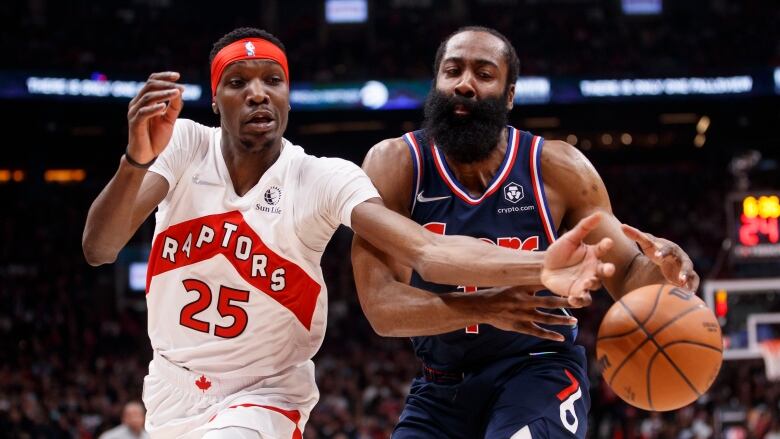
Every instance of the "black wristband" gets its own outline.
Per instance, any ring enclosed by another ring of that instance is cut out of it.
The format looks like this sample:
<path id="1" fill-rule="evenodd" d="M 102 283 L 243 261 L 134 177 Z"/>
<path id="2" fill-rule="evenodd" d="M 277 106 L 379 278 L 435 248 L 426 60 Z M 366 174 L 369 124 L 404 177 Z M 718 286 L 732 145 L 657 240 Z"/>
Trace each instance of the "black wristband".
<path id="1" fill-rule="evenodd" d="M 132 158 L 129 154 L 128 150 L 126 148 L 125 155 L 124 153 L 126 161 L 131 165 L 131 166 L 142 169 L 147 169 L 151 167 L 154 163 L 156 161 L 157 157 L 153 158 L 152 160 L 145 164 L 138 162 Z"/>

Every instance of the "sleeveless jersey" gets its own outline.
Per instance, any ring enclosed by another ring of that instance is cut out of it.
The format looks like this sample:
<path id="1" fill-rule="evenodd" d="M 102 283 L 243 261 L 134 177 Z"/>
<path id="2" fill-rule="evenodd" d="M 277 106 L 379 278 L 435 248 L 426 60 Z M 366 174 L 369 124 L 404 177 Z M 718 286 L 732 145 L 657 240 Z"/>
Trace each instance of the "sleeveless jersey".
<path id="1" fill-rule="evenodd" d="M 542 183 L 540 158 L 544 139 L 511 127 L 507 128 L 508 142 L 505 156 L 498 170 L 482 196 L 475 198 L 460 184 L 446 162 L 444 154 L 421 130 L 403 135 L 412 156 L 413 172 L 411 218 L 434 233 L 450 235 L 468 235 L 504 247 L 526 250 L 545 250 L 557 237 L 547 204 Z M 469 370 L 496 359 L 516 355 L 535 355 L 569 348 L 576 337 L 576 327 L 556 326 L 551 328 L 565 336 L 566 341 L 562 343 L 554 342 L 523 334 L 502 331 L 485 323 L 436 336 L 413 337 L 412 341 L 416 354 L 430 367 L 442 370 Z M 426 282 L 414 271 L 411 280 L 411 285 L 437 293 L 459 291 L 474 292 L 475 287 L 443 285 Z M 555 313 L 566 313 L 566 310 L 551 310 Z M 552 294 L 548 291 L 539 294 Z"/>
<path id="2" fill-rule="evenodd" d="M 313 157 L 285 139 L 280 156 L 244 196 L 236 195 L 222 154 L 221 129 L 207 127 L 188 120 L 178 120 L 175 125 L 172 139 L 151 170 L 168 180 L 170 191 L 156 212 L 156 227 L 147 273 L 148 332 L 154 351 L 178 366 L 217 377 L 270 376 L 311 359 L 322 343 L 326 324 L 327 294 L 320 266 L 320 258 L 335 229 L 341 224 L 349 226 L 352 209 L 361 202 L 379 196 L 367 176 L 355 164 L 339 159 Z"/>

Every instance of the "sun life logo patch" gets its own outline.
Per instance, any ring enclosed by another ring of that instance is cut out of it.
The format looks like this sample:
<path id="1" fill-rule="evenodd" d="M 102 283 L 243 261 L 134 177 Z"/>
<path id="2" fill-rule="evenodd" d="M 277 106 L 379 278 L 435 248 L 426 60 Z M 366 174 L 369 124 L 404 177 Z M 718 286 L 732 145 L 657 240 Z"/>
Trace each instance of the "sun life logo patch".
<path id="1" fill-rule="evenodd" d="M 264 201 L 269 205 L 276 205 L 279 203 L 281 196 L 281 189 L 275 186 L 271 186 L 265 191 L 264 196 Z"/>

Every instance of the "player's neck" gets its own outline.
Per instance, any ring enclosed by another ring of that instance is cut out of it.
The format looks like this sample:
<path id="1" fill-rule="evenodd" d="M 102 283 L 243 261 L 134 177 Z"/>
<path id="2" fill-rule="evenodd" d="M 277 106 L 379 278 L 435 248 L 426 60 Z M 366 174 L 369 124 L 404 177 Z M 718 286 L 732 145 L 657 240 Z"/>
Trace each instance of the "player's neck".
<path id="1" fill-rule="evenodd" d="M 237 141 L 231 142 L 223 136 L 222 151 L 222 155 L 229 173 L 234 190 L 238 196 L 243 196 L 254 187 L 267 170 L 276 162 L 280 155 L 282 147 L 282 140 L 280 139 L 267 146 L 257 146 L 249 148 Z"/>
<path id="2" fill-rule="evenodd" d="M 456 179 L 467 189 L 471 196 L 478 197 L 482 195 L 499 169 L 505 157 L 507 148 L 507 142 L 506 129 L 504 129 L 495 148 L 492 149 L 487 158 L 480 161 L 468 163 L 461 163 L 454 160 L 445 153 L 445 158 Z"/>

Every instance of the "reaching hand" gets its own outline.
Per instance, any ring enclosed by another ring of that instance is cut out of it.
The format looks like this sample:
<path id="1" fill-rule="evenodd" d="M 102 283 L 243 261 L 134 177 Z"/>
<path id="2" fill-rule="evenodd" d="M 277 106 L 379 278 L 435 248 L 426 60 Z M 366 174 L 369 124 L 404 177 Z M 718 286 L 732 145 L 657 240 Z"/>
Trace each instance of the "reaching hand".
<path id="1" fill-rule="evenodd" d="M 485 322 L 503 330 L 517 332 L 555 341 L 563 341 L 564 337 L 559 333 L 540 327 L 539 324 L 550 325 L 573 325 L 577 322 L 576 318 L 570 316 L 551 314 L 538 310 L 572 307 L 567 298 L 554 296 L 536 296 L 535 291 L 544 289 L 544 286 L 533 287 L 523 286 L 516 287 L 503 287 L 480 290 L 479 294 L 485 296 L 486 310 L 486 315 L 490 318 Z"/>
<path id="2" fill-rule="evenodd" d="M 700 278 L 693 268 L 693 264 L 689 256 L 675 243 L 665 239 L 656 237 L 648 233 L 643 232 L 633 227 L 623 224 L 621 227 L 624 234 L 638 244 L 645 256 L 646 256 L 659 267 L 666 280 L 679 287 L 683 287 L 695 292 L 698 288 Z"/>
<path id="3" fill-rule="evenodd" d="M 129 128 L 128 153 L 136 162 L 148 163 L 158 156 L 168 144 L 173 132 L 173 126 L 183 106 L 182 95 L 184 87 L 176 82 L 179 78 L 179 73 L 175 72 L 152 73 L 148 80 L 129 104 L 128 117 Z"/>
<path id="4" fill-rule="evenodd" d="M 583 239 L 594 230 L 601 220 L 601 214 L 595 213 L 583 219 L 572 229 L 563 235 L 548 248 L 545 255 L 541 278 L 542 282 L 547 289 L 560 296 L 568 297 L 569 304 L 573 306 L 582 306 L 591 303 L 590 291 L 598 289 L 601 284 L 601 279 L 612 275 L 615 270 L 614 264 L 601 262 L 601 259 L 613 245 L 612 239 L 605 238 L 595 245 L 584 244 Z"/>

